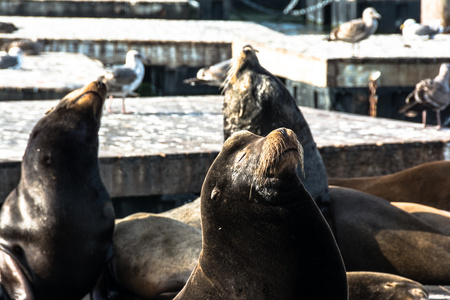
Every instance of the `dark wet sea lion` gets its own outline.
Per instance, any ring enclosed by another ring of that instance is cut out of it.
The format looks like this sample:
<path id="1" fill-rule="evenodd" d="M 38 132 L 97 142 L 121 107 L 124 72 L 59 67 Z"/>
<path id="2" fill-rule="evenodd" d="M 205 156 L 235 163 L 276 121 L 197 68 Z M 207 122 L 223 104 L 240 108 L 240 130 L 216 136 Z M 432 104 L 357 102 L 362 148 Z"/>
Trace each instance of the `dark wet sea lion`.
<path id="1" fill-rule="evenodd" d="M 282 127 L 290 128 L 295 132 L 304 149 L 305 157 L 304 177 L 302 177 L 303 184 L 319 205 L 328 200 L 328 186 L 326 170 L 323 162 L 315 143 L 309 127 L 294 99 L 281 81 L 275 76 L 261 66 L 254 50 L 251 46 L 245 46 L 239 56 L 234 59 L 225 84 L 225 94 L 223 110 L 224 118 L 224 136 L 226 140 L 233 133 L 240 130 L 247 130 L 263 137 L 275 129 Z"/>
<path id="2" fill-rule="evenodd" d="M 422 284 L 404 277 L 394 275 L 385 273 L 369 272 L 348 272 L 347 277 L 349 288 L 349 300 L 427 300 L 429 294 L 426 288 Z"/>
<path id="3" fill-rule="evenodd" d="M 22 163 L 21 179 L 18 185 L 5 200 L 0 212 L 0 261 L 1 283 L 10 297 L 24 299 L 79 299 L 89 292 L 107 263 L 108 257 L 111 253 L 114 224 L 114 212 L 109 195 L 100 178 L 98 162 L 98 133 L 106 91 L 105 85 L 95 81 L 80 89 L 69 94 L 64 98 L 36 124 L 30 136 Z"/>
<path id="4" fill-rule="evenodd" d="M 113 271 L 113 276 L 120 285 L 130 292 L 145 299 L 149 299 L 165 293 L 180 291 L 188 279 L 198 260 L 202 245 L 202 235 L 200 230 L 176 220 L 149 213 L 136 213 L 123 219 L 117 220 L 114 235 L 114 255 L 110 266 Z"/>
<path id="5" fill-rule="evenodd" d="M 450 161 L 437 161 L 422 164 L 411 168 L 388 175 L 372 177 L 342 178 L 329 178 L 329 184 L 355 189 L 383 198 L 392 202 L 412 202 L 450 211 Z"/>
<path id="6" fill-rule="evenodd" d="M 174 299 L 299 299 L 299 292 L 304 299 L 347 299 L 347 286 L 345 268 L 331 231 L 309 193 L 305 190 L 297 173 L 297 166 L 301 160 L 301 147 L 294 132 L 283 128 L 274 131 L 264 138 L 247 131 L 235 132 L 224 144 L 222 149 L 210 168 L 203 184 L 201 194 L 201 203 L 203 246 L 198 263 L 184 288 Z"/>
<path id="7" fill-rule="evenodd" d="M 450 236 L 441 232 L 441 230 L 413 215 L 392 205 L 387 201 L 378 197 L 355 190 L 341 187 L 330 187 L 330 206 L 327 216 L 345 263 L 347 271 L 370 271 L 390 273 L 406 277 L 424 284 L 450 284 Z"/>

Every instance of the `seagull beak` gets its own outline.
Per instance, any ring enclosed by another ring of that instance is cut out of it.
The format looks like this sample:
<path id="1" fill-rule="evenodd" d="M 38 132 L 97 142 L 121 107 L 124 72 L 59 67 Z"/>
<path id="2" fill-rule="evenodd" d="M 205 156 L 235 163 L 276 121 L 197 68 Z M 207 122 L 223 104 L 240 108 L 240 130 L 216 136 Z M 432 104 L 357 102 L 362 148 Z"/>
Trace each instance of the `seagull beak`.
<path id="1" fill-rule="evenodd" d="M 400 28 L 401 31 L 405 26 L 404 24 L 401 25 L 400 25 L 399 29 Z"/>

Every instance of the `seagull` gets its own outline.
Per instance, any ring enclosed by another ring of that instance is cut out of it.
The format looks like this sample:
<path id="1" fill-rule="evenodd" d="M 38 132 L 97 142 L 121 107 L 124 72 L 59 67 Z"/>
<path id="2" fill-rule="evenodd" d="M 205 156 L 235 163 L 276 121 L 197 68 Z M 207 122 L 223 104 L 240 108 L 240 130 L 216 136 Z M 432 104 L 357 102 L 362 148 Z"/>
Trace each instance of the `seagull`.
<path id="1" fill-rule="evenodd" d="M 13 47 L 18 47 L 22 49 L 25 55 L 39 55 L 44 49 L 44 44 L 36 39 L 21 39 L 19 40 L 15 40 L 9 43 L 5 43 L 2 47 L 2 50 L 8 51 Z"/>
<path id="2" fill-rule="evenodd" d="M 426 125 L 426 117 L 427 109 L 431 109 L 436 111 L 437 128 L 441 129 L 440 111 L 446 108 L 450 102 L 450 91 L 448 83 L 449 77 L 450 63 L 445 63 L 440 66 L 439 74 L 433 79 L 425 79 L 416 84 L 415 89 L 409 94 L 405 100 L 406 104 L 399 111 L 399 113 L 403 113 L 408 117 L 415 117 L 422 110 L 422 121 L 424 128 Z"/>
<path id="3" fill-rule="evenodd" d="M 402 31 L 402 35 L 405 41 L 408 41 L 420 39 L 432 39 L 435 35 L 443 32 L 444 30 L 443 26 L 436 26 L 426 25 L 418 23 L 413 19 L 408 19 L 399 27 Z"/>
<path id="4" fill-rule="evenodd" d="M 11 47 L 8 52 L 3 52 L 5 53 L 0 54 L 0 69 L 16 69 L 20 68 L 23 61 L 23 52 L 21 48 L 17 47 Z"/>
<path id="5" fill-rule="evenodd" d="M 114 94 L 122 97 L 122 113 L 127 113 L 125 107 L 125 97 L 132 94 L 139 86 L 143 80 L 145 72 L 144 61 L 146 61 L 145 57 L 136 50 L 129 50 L 126 56 L 125 64 L 121 66 L 116 66 L 98 79 L 107 85 L 110 100 L 107 109 L 109 112 L 113 112 L 111 108 L 113 97 Z"/>
<path id="6" fill-rule="evenodd" d="M 338 41 L 338 40 L 350 43 L 352 43 L 353 52 L 353 56 L 355 56 L 355 44 L 361 41 L 366 39 L 373 34 L 374 34 L 377 29 L 378 25 L 378 19 L 381 19 L 381 15 L 372 7 L 368 7 L 363 11 L 362 18 L 349 21 L 342 24 L 334 28 L 331 32 L 328 38 L 328 41 Z"/>
<path id="7" fill-rule="evenodd" d="M 0 33 L 11 33 L 17 30 L 19 29 L 12 23 L 4 22 L 0 22 Z"/>
<path id="8" fill-rule="evenodd" d="M 194 86 L 198 84 L 203 84 L 213 86 L 221 87 L 227 76 L 227 74 L 232 62 L 232 59 L 229 59 L 222 61 L 211 66 L 202 68 L 198 71 L 195 78 L 184 79 L 183 83 L 188 84 Z"/>

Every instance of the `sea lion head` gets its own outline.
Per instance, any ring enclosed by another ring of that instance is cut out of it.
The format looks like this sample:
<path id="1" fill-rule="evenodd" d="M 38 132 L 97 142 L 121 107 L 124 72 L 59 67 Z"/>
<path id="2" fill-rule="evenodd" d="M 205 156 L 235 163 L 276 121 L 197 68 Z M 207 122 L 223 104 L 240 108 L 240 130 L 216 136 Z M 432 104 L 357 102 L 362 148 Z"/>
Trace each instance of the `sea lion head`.
<path id="1" fill-rule="evenodd" d="M 256 54 L 257 50 L 256 50 L 250 45 L 245 45 L 239 55 L 235 58 L 234 58 L 230 66 L 226 80 L 225 79 L 224 84 L 225 90 L 229 84 L 235 84 L 238 78 L 239 74 L 243 70 L 247 68 L 258 69 L 262 68 L 260 64 Z"/>
<path id="2" fill-rule="evenodd" d="M 240 131 L 235 133 L 225 142 L 221 151 L 209 171 L 202 190 L 202 195 L 208 197 L 207 201 L 226 201 L 235 198 L 245 198 L 251 201 L 276 205 L 283 204 L 284 199 L 279 197 L 280 188 L 292 182 L 300 182 L 297 172 L 297 164 L 303 165 L 303 150 L 295 134 L 291 129 L 280 128 L 273 131 L 264 138 L 248 131 Z M 231 197 L 231 194 L 239 193 L 239 197 Z M 228 200 L 226 195 L 230 196 Z"/>
<path id="3" fill-rule="evenodd" d="M 93 164 L 86 162 L 97 161 L 98 157 L 98 133 L 103 106 L 106 95 L 106 87 L 102 82 L 94 81 L 89 84 L 68 94 L 53 108 L 49 110 L 46 114 L 34 127 L 29 139 L 27 148 L 23 159 L 22 170 L 28 180 L 40 182 L 34 186 L 43 194 L 45 189 L 41 187 L 45 180 L 52 182 L 56 178 L 70 174 L 82 174 L 89 173 L 82 169 L 88 166 L 98 166 L 97 162 Z M 71 170 L 71 172 L 64 172 L 64 170 Z"/>
<path id="4" fill-rule="evenodd" d="M 311 196 L 304 187 L 297 172 L 297 166 L 303 167 L 303 151 L 295 133 L 291 130 L 281 127 L 263 137 L 247 131 L 237 131 L 225 141 L 221 151 L 211 166 L 206 176 L 201 193 L 201 214 L 203 243 L 197 266 L 187 283 L 176 299 L 298 299 L 298 291 L 302 289 L 302 297 L 311 298 L 313 293 L 317 294 L 320 285 L 319 299 L 347 299 L 347 285 L 344 266 L 336 243 L 328 226 Z"/>

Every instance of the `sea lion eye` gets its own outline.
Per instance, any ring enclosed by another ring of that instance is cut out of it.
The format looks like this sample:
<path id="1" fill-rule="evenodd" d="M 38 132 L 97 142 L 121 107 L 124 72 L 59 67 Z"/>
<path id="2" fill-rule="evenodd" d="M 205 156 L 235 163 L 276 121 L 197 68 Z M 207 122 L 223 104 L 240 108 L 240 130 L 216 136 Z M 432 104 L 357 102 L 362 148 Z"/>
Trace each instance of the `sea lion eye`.
<path id="1" fill-rule="evenodd" d="M 220 193 L 220 190 L 216 187 L 215 186 L 211 193 L 211 200 L 216 200 Z"/>

